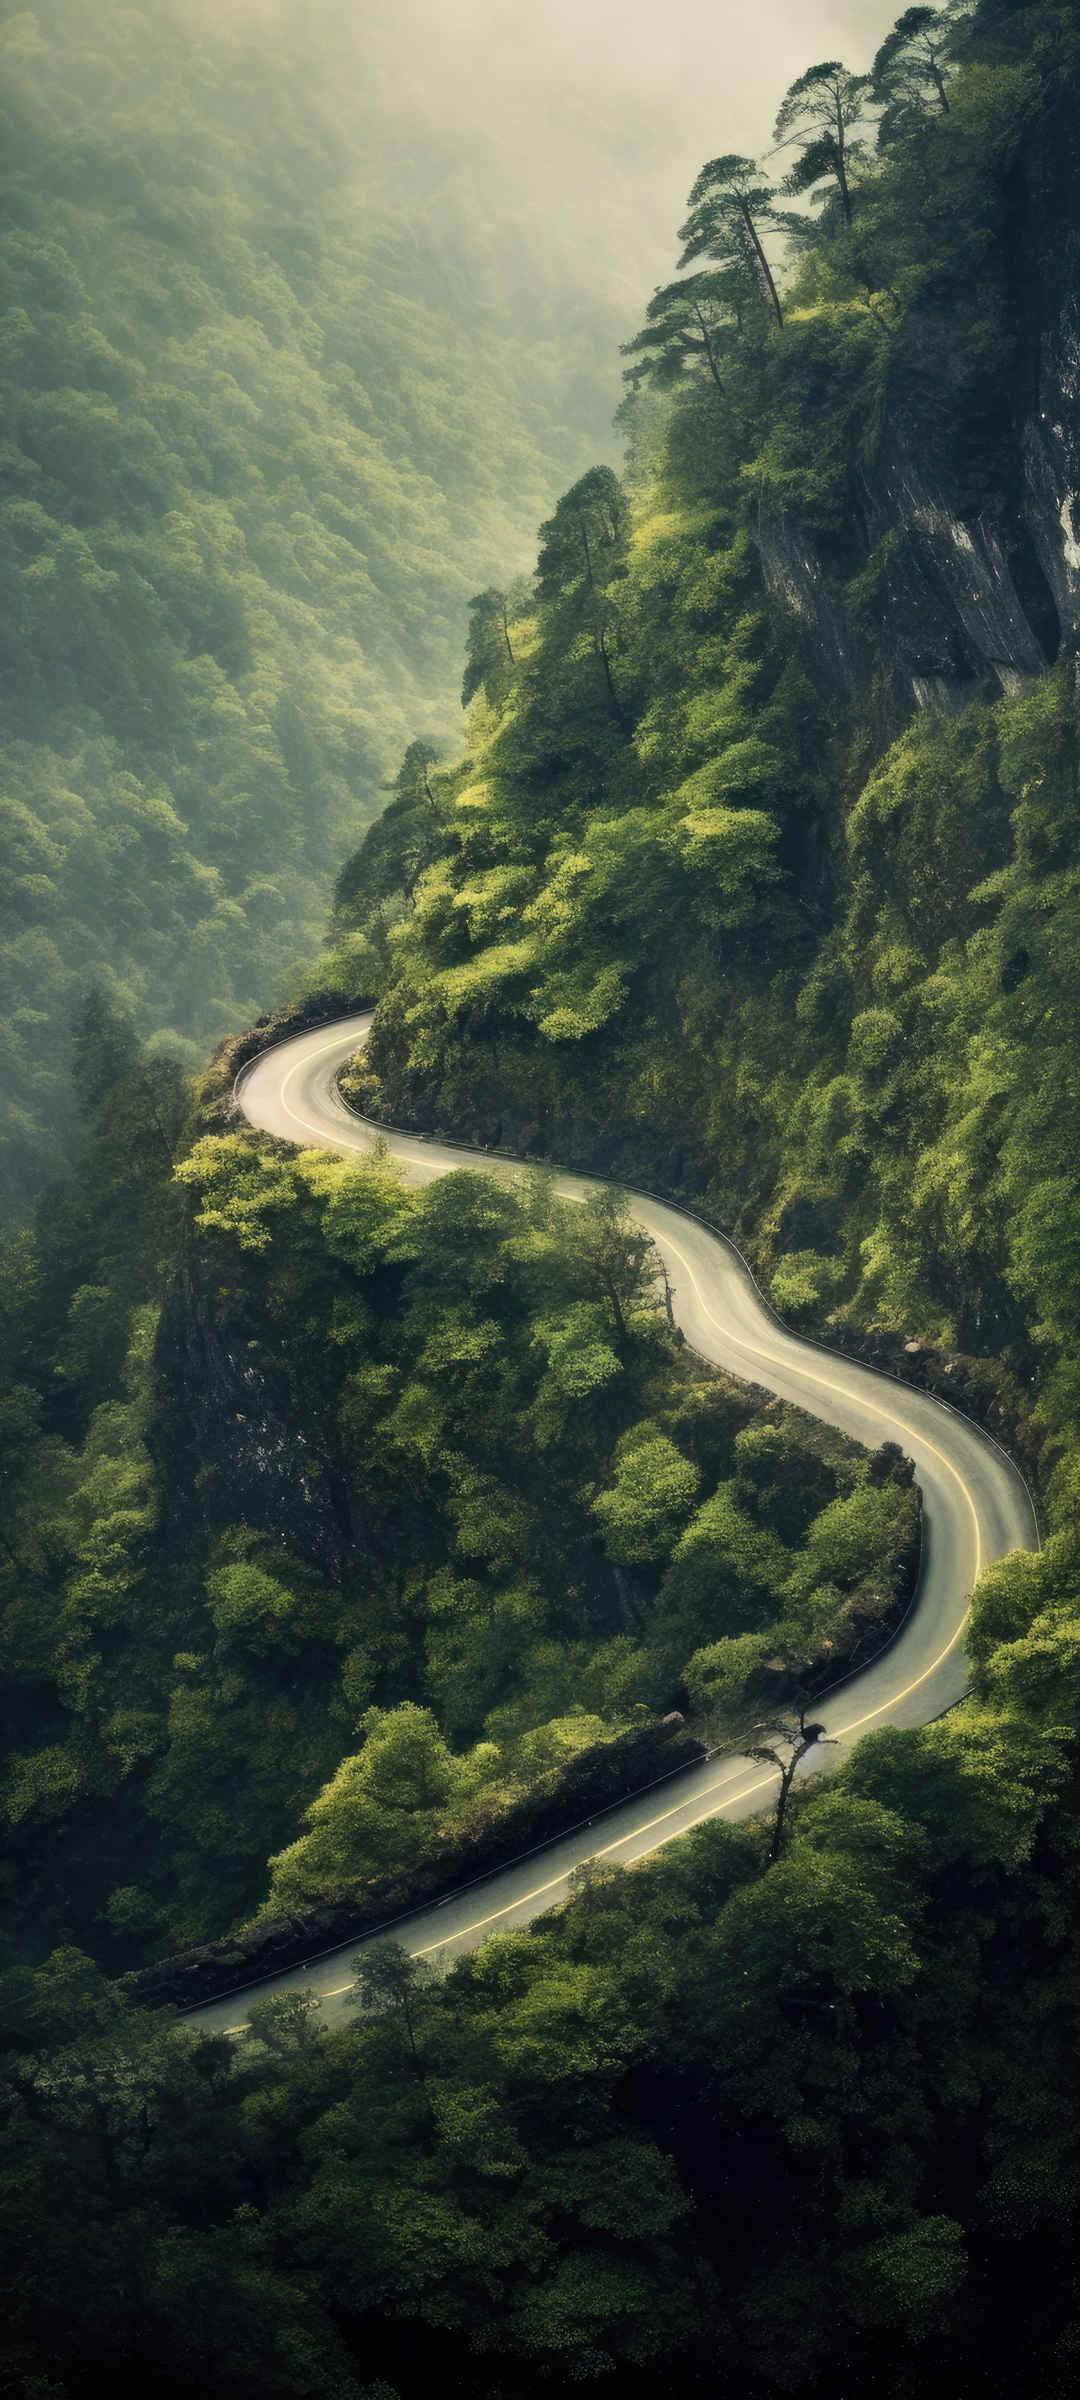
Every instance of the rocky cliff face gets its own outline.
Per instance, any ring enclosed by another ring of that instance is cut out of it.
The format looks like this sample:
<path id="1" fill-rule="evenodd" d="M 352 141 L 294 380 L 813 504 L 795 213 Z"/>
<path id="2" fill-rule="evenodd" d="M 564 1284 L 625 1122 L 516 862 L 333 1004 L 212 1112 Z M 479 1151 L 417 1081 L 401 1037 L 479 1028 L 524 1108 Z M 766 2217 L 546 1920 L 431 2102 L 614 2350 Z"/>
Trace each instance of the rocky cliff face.
<path id="1" fill-rule="evenodd" d="M 1072 656 L 1080 652 L 1080 230 L 1070 224 L 1062 230 L 1048 280 L 1049 320 L 1040 332 L 1037 407 L 1026 421 L 1022 432 L 1023 512 L 1054 604 L 1063 648 Z"/>
<path id="2" fill-rule="evenodd" d="M 892 440 L 864 485 L 860 527 L 863 561 L 876 557 L 880 576 L 878 601 L 894 672 L 918 707 L 959 705 L 979 692 L 989 696 L 1015 692 L 1064 650 L 1072 655 L 1080 646 L 1080 465 L 1075 454 L 1080 385 L 1080 326 L 1075 295 L 1070 293 L 1061 317 L 1046 333 L 1038 408 L 1021 427 L 1017 446 L 1023 469 L 1020 505 L 1011 516 L 1005 511 L 966 518 L 951 477 L 925 473 L 905 442 Z M 853 694 L 872 667 L 870 644 L 852 620 L 842 582 L 812 543 L 783 518 L 761 516 L 756 540 L 767 590 L 800 616 L 831 677 Z"/>
<path id="3" fill-rule="evenodd" d="M 755 532 L 766 589 L 799 616 L 830 678 L 852 696 L 885 655 L 904 705 L 957 707 L 970 697 L 1014 692 L 1059 656 L 1080 653 L 1080 144 L 1075 126 L 1055 122 L 1042 127 L 1037 150 L 1017 169 L 1016 238 L 1009 266 L 1013 323 L 1019 328 L 1015 357 L 1003 367 L 1005 423 L 986 433 L 984 454 L 971 449 L 971 427 L 942 436 L 949 411 L 940 391 L 926 390 L 913 408 L 910 390 L 899 395 L 873 467 L 853 488 L 848 540 L 834 556 L 784 517 L 763 510 Z M 851 580 L 869 569 L 875 582 L 876 636 L 867 625 L 865 590 L 858 610 L 851 605 Z M 916 325 L 907 337 L 924 359 L 936 350 Z M 944 326 L 936 336 L 937 355 L 948 335 Z"/>

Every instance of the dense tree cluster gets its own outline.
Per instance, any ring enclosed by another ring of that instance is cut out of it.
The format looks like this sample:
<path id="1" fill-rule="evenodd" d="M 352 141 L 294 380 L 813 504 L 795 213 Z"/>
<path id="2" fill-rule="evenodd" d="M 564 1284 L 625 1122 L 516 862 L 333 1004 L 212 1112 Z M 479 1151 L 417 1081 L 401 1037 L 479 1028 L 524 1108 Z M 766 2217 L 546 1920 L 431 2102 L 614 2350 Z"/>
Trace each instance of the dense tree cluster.
<path id="1" fill-rule="evenodd" d="M 554 1200 L 549 1182 L 456 1175 L 418 1193 L 381 1154 L 366 1164 L 270 1149 L 251 1134 L 205 1135 L 185 1151 L 186 1092 L 176 1073 L 147 1063 L 124 1020 L 97 1000 L 79 1031 L 80 1086 L 89 1122 L 86 1156 L 6 1259 L 4 1451 L 0 1519 L 5 1767 L 0 1802 L 15 1848 L 5 1937 L 15 1958 L 73 1934 L 116 1966 L 221 1930 L 263 1901 L 273 1914 L 405 1871 L 446 1832 L 484 1833 L 499 1813 L 586 1748 L 681 1702 L 709 1725 L 759 1711 L 766 1694 L 879 1640 L 917 1507 L 902 1460 L 873 1459 L 781 1407 L 763 1405 L 691 1360 L 670 1332 L 655 1252 L 610 1190 L 576 1210 Z"/>
<path id="2" fill-rule="evenodd" d="M 1059 1546 L 1043 1560 L 1001 1570 L 979 1607 L 977 1699 L 925 1731 L 873 1735 L 834 1783 L 799 1800 L 785 1857 L 766 1869 L 764 1835 L 712 1823 L 631 1873 L 588 1869 L 568 1911 L 478 1951 L 439 1985 L 394 1949 L 362 1957 L 354 2024 L 325 2034 L 302 1996 L 261 2002 L 241 2044 L 130 2009 L 79 1951 L 59 1949 L 41 1971 L 6 1976 L 0 2233 L 12 2256 L 6 2336 L 13 2374 L 77 2400 L 101 2387 L 229 2394 L 405 2395 L 436 2376 L 448 2392 L 505 2399 L 613 2376 L 645 2400 L 679 2388 L 770 2395 L 950 2389 L 965 2400 L 1071 2392 L 1075 2379 L 1077 1792 L 1062 1724 L 1080 1697 L 1063 1634 L 1075 1550 Z"/>

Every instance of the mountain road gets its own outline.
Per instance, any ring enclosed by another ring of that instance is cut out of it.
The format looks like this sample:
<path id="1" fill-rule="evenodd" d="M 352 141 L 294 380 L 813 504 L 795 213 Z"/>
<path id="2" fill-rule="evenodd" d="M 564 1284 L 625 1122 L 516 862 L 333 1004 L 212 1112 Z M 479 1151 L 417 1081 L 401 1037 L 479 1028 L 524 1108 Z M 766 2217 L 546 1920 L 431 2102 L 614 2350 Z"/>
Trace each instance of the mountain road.
<path id="1" fill-rule="evenodd" d="M 840 1760 L 862 1734 L 882 1725 L 916 1726 L 944 1712 L 966 1689 L 964 1634 L 971 1590 L 983 1567 L 1012 1549 L 1038 1547 L 1037 1521 L 1023 1480 L 1006 1455 L 969 1420 L 931 1396 L 786 1331 L 764 1302 L 744 1261 L 722 1235 L 675 1207 L 632 1189 L 626 1193 L 633 1216 L 652 1236 L 670 1277 L 675 1320 L 696 1352 L 719 1367 L 796 1405 L 870 1447 L 895 1440 L 914 1462 L 923 1497 L 923 1550 L 917 1591 L 903 1626 L 880 1655 L 814 1703 L 831 1743 L 808 1754 L 802 1772 Z M 394 1925 L 393 1936 L 411 1952 L 442 1964 L 566 1899 L 574 1869 L 590 1858 L 629 1866 L 711 1816 L 746 1817 L 767 1808 L 777 1785 L 775 1771 L 742 1757 L 716 1755 L 609 1809 L 603 1816 Z M 252 1126 L 292 1143 L 363 1157 L 380 1138 L 417 1182 L 466 1168 L 511 1176 L 522 1169 L 508 1158 L 371 1125 L 346 1108 L 336 1085 L 341 1068 L 365 1041 L 372 1017 L 367 1013 L 290 1038 L 261 1054 L 237 1078 L 237 1104 Z M 356 1942 L 191 2013 L 200 2030 L 243 2032 L 250 2003 L 275 1992 L 302 1991 L 318 1997 L 326 2023 L 341 2015 L 350 1987 Z M 589 1178 L 556 1172 L 555 1190 L 572 1201 L 597 1187 Z"/>

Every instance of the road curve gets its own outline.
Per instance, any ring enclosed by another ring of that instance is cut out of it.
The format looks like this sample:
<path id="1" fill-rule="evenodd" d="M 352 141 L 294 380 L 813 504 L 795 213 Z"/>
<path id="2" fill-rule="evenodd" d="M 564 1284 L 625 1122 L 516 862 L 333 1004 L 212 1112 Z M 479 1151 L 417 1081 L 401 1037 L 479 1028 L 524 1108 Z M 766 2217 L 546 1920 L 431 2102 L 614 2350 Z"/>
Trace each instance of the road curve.
<path id="1" fill-rule="evenodd" d="M 914 1461 L 924 1501 L 923 1561 L 914 1604 L 900 1632 L 882 1655 L 824 1696 L 820 1707 L 835 1748 L 811 1754 L 806 1768 L 842 1757 L 862 1733 L 884 1723 L 911 1726 L 935 1717 L 962 1695 L 966 1679 L 963 1633 L 972 1586 L 983 1567 L 1013 1548 L 1037 1547 L 1037 1525 L 1024 1483 L 1006 1456 L 969 1421 L 924 1393 L 799 1339 L 775 1322 L 736 1251 L 705 1225 L 656 1199 L 630 1191 L 633 1214 L 656 1242 L 672 1280 L 675 1317 L 695 1351 L 722 1368 L 767 1389 L 870 1446 L 895 1439 Z M 588 1858 L 629 1865 L 711 1816 L 746 1817 L 765 1807 L 776 1776 L 743 1758 L 716 1755 L 609 1811 L 601 1819 L 395 1925 L 394 1937 L 416 1955 L 447 1962 L 495 1933 L 515 1929 L 566 1897 L 572 1871 Z M 300 1145 L 363 1155 L 381 1133 L 347 1110 L 337 1089 L 337 1073 L 368 1036 L 370 1012 L 287 1040 L 262 1055 L 238 1078 L 238 1103 L 253 1127 Z M 242 2031 L 252 2000 L 297 1989 L 318 1996 L 326 2022 L 343 2009 L 355 1940 L 316 1960 L 192 2013 L 201 2030 Z M 382 1137 L 417 1181 L 464 1168 L 513 1175 L 514 1162 L 395 1131 Z M 567 1199 L 596 1188 L 587 1178 L 565 1174 L 554 1188 Z"/>

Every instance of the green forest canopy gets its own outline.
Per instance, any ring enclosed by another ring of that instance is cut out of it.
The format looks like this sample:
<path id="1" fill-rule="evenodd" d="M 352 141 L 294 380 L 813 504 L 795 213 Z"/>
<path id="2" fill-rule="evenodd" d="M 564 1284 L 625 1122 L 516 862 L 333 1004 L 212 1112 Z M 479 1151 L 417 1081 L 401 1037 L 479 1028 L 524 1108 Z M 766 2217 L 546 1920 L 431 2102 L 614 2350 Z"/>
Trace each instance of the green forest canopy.
<path id="1" fill-rule="evenodd" d="M 78 1067 L 89 1137 L 76 1171 L 9 1255 L 2 1290 L 7 1375 L 0 1502 L 4 1770 L 0 1802 L 14 1844 L 4 1940 L 12 1963 L 74 1936 L 122 1967 L 224 1931 L 264 1903 L 274 1914 L 401 1874 L 449 1834 L 478 1832 L 580 1752 L 683 1701 L 706 1724 L 881 1643 L 919 1520 L 908 1467 L 886 1451 L 876 1458 L 713 1374 L 681 1351 L 668 1326 L 654 1252 L 610 1192 L 577 1212 L 555 1201 L 545 1177 L 513 1187 L 466 1173 L 416 1193 L 392 1163 L 273 1152 L 251 1133 L 204 1133 L 172 1169 L 185 1141 L 183 1086 L 142 1054 L 124 1022 L 100 1006 L 80 1029 Z"/>
<path id="2" fill-rule="evenodd" d="M 631 473 L 590 469 L 544 524 L 535 589 L 512 596 L 504 635 L 496 591 L 472 610 L 470 745 L 456 767 L 423 769 L 408 751 L 390 808 L 340 879 L 334 985 L 383 995 L 350 1089 L 367 1109 L 673 1187 L 751 1244 L 785 1310 L 983 1356 L 985 1380 L 1041 1386 L 1040 1438 L 1076 1422 L 1071 1366 L 1074 1155 L 1076 697 L 1070 659 L 1035 677 L 967 662 L 940 708 L 916 714 L 904 651 L 912 599 L 924 598 L 924 640 L 948 653 L 948 627 L 915 579 L 903 525 L 866 502 L 920 434 L 1009 544 L 1033 267 L 1016 193 L 1036 212 L 1075 191 L 1057 135 L 1076 67 L 1072 19 L 1050 6 L 935 17 L 948 75 L 943 95 L 923 61 L 924 12 L 910 12 L 877 63 L 879 143 L 862 134 L 814 218 L 791 219 L 751 161 L 713 160 L 697 183 L 698 240 L 729 287 L 726 324 L 706 337 L 662 306 L 629 352 Z M 774 528 L 811 562 L 820 611 L 802 619 L 763 588 L 762 526 Z M 779 265 L 778 227 L 792 239 L 779 322 L 744 211 Z M 948 323 L 949 378 L 925 372 Z M 875 78 L 850 79 L 871 113 Z"/>

